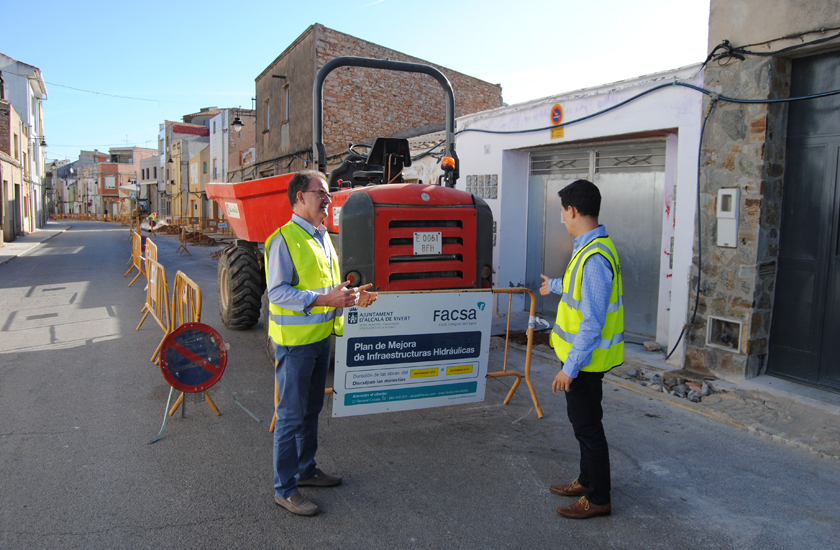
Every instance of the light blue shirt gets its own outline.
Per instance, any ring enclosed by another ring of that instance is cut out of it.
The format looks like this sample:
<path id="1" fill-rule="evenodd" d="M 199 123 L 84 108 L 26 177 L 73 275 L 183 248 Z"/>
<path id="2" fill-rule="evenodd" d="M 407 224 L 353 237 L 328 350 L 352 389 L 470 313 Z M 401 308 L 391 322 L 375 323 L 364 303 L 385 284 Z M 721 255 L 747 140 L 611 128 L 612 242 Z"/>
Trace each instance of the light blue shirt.
<path id="1" fill-rule="evenodd" d="M 576 378 L 581 369 L 591 362 L 592 353 L 597 347 L 601 339 L 601 332 L 606 320 L 607 310 L 612 289 L 613 273 L 609 261 L 600 254 L 595 254 L 587 259 L 583 266 L 582 283 L 582 299 L 581 310 L 584 317 L 562 370 L 572 378 Z M 596 238 L 608 236 L 604 226 L 600 226 L 574 239 L 572 256 Z M 563 277 L 549 280 L 548 284 L 551 293 L 562 295 Z"/>
<path id="2" fill-rule="evenodd" d="M 293 287 L 291 283 L 294 273 L 294 265 L 286 243 L 281 234 L 271 241 L 268 253 L 268 297 L 271 303 L 289 310 L 301 312 L 308 314 L 320 293 L 308 290 L 299 290 Z M 317 228 L 310 223 L 293 213 L 291 220 L 296 223 L 320 243 L 325 253 L 328 263 L 331 263 L 334 251 L 326 228 L 322 223 Z M 336 313 L 341 314 L 340 310 Z"/>

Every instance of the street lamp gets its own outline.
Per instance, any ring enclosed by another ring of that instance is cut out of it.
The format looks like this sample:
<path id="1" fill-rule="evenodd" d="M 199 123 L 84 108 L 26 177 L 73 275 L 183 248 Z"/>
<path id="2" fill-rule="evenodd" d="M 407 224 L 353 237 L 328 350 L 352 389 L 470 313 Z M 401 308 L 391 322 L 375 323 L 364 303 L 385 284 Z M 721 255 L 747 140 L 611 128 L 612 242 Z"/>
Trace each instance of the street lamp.
<path id="1" fill-rule="evenodd" d="M 237 108 L 235 111 L 235 117 L 232 123 L 231 122 L 231 126 L 238 134 L 244 126 L 243 120 L 242 122 L 241 116 L 255 116 L 257 115 L 246 112 L 242 112 L 241 108 Z"/>
<path id="2" fill-rule="evenodd" d="M 240 132 L 243 126 L 243 124 L 240 118 L 238 113 L 237 113 L 232 124 L 233 129 L 238 133 Z"/>

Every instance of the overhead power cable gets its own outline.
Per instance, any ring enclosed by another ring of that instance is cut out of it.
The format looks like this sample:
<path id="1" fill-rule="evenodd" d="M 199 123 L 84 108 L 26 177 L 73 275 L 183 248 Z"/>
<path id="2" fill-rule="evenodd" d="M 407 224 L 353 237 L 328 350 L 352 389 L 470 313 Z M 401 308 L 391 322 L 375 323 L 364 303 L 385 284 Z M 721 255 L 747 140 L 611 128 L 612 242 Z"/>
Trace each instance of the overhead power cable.
<path id="1" fill-rule="evenodd" d="M 737 47 L 733 47 L 728 40 L 724 40 L 722 44 L 716 47 L 714 51 L 723 46 L 724 52 L 715 56 L 713 59 L 719 60 L 731 56 L 743 60 L 745 55 L 752 55 L 762 57 L 768 57 L 814 45 L 825 43 L 840 38 L 840 33 L 793 45 L 773 51 L 756 51 L 748 49 L 757 46 L 761 46 L 782 40 L 790 40 L 802 37 L 811 34 L 840 30 L 840 27 L 831 27 L 799 33 L 757 43 Z"/>
<path id="2" fill-rule="evenodd" d="M 829 27 L 825 28 L 821 28 L 793 34 L 760 42 L 742 46 L 742 48 L 747 48 L 769 44 L 781 40 L 789 40 L 799 38 L 811 34 L 828 32 L 838 30 L 840 30 L 840 27 Z M 808 42 L 802 46 L 810 44 Z"/>
<path id="3" fill-rule="evenodd" d="M 840 89 L 806 96 L 774 99 L 746 99 L 734 98 L 716 94 L 701 87 L 679 81 L 659 85 L 644 91 L 614 105 L 591 114 L 566 122 L 561 123 L 559 127 L 564 127 L 585 121 L 605 114 L 628 104 L 642 97 L 666 88 L 683 87 L 698 91 L 717 100 L 735 103 L 754 104 L 763 104 L 782 103 L 812 99 L 840 94 Z M 463 133 L 472 132 L 494 134 L 522 134 L 550 130 L 558 126 L 551 125 L 537 128 L 517 130 L 490 130 L 478 128 L 466 128 L 456 131 L 456 135 Z"/>
<path id="4" fill-rule="evenodd" d="M 140 101 L 153 102 L 160 106 L 160 101 L 152 99 L 118 95 L 102 92 L 100 92 L 82 89 L 64 85 L 50 82 L 45 83 L 51 86 L 55 86 L 81 92 L 110 97 L 116 98 L 133 100 Z"/>
<path id="5" fill-rule="evenodd" d="M 79 88 L 47 81 L 43 81 L 48 85 L 96 95 L 131 100 L 157 103 L 160 107 L 161 102 L 168 103 L 186 105 L 193 105 L 193 102 L 186 102 L 166 100 L 161 100 L 122 95 L 84 89 Z M 1 73 L 10 74 L 26 78 L 33 76 L 4 70 Z"/>

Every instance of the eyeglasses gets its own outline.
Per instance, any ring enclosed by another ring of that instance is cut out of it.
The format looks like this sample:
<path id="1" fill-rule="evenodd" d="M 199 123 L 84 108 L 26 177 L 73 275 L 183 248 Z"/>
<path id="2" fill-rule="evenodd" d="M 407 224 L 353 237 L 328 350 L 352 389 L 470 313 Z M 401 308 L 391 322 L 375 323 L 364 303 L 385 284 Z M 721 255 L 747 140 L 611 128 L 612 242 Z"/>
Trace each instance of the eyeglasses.
<path id="1" fill-rule="evenodd" d="M 308 190 L 303 192 L 308 193 L 313 193 L 318 194 L 321 199 L 325 198 L 331 201 L 333 197 L 333 195 L 329 193 L 319 189 L 320 190 Z"/>

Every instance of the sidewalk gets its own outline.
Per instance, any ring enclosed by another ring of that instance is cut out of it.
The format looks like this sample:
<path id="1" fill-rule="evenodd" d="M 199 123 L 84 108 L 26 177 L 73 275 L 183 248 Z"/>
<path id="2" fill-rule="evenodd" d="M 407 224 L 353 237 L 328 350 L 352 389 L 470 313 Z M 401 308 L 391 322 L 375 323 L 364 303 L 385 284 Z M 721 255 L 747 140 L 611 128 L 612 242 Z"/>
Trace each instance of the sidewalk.
<path id="1" fill-rule="evenodd" d="M 48 240 L 56 235 L 68 230 L 71 226 L 65 223 L 61 223 L 50 219 L 44 227 L 37 229 L 33 232 L 21 237 L 17 237 L 15 241 L 6 243 L 5 242 L 0 245 L 0 265 L 28 252 L 41 243 Z"/>
<path id="2" fill-rule="evenodd" d="M 699 414 L 719 422 L 731 424 L 749 432 L 834 460 L 840 460 L 840 394 L 791 382 L 765 375 L 752 379 L 717 378 L 680 371 L 678 367 L 666 363 L 662 352 L 648 352 L 644 347 L 628 344 L 625 348 L 625 363 L 609 372 L 605 377 L 606 382 Z M 696 402 L 680 396 L 682 392 L 673 390 L 683 385 L 688 394 L 693 383 L 702 388 L 704 381 L 713 391 Z M 550 361 L 558 362 L 554 350 L 545 345 L 534 345 L 532 352 L 534 356 Z M 527 329 L 528 315 L 515 314 L 511 316 L 511 331 Z M 493 334 L 503 336 L 507 319 L 494 319 Z M 522 350 L 526 347 L 511 342 L 511 346 Z M 670 389 L 664 382 L 679 382 Z"/>

